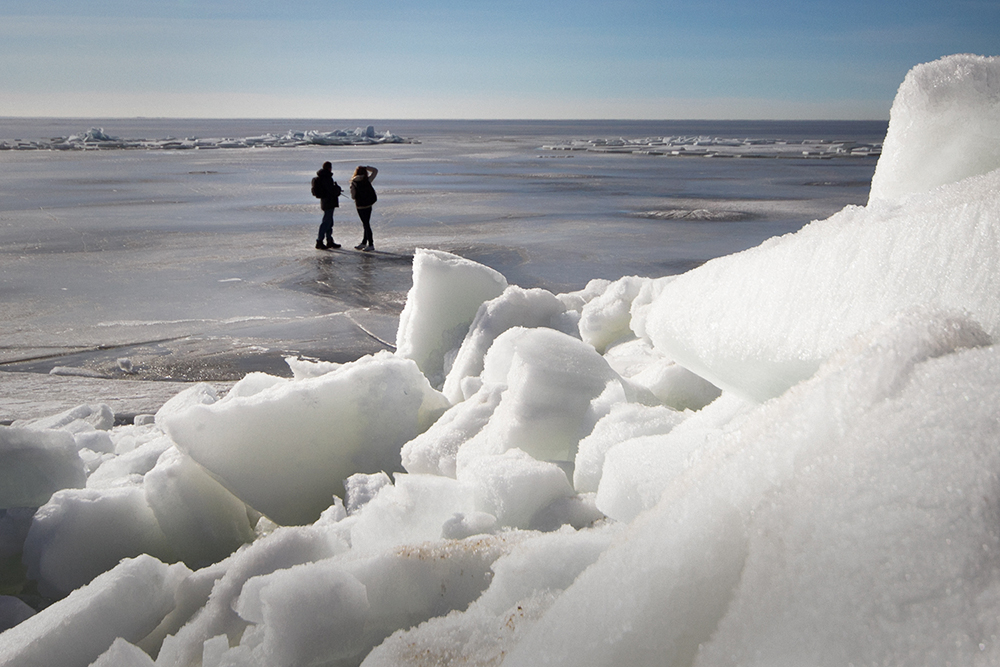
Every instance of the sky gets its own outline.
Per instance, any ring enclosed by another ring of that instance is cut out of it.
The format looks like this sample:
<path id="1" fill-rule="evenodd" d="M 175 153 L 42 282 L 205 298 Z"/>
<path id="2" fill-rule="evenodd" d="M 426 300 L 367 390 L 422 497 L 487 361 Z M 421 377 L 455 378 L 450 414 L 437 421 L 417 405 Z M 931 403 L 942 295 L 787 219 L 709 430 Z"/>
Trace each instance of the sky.
<path id="1" fill-rule="evenodd" d="M 471 119 L 886 119 L 897 87 L 912 66 L 958 52 L 1000 56 L 1000 0 L 368 0 L 4 0 L 0 8 L 0 116 L 94 117 Z"/>

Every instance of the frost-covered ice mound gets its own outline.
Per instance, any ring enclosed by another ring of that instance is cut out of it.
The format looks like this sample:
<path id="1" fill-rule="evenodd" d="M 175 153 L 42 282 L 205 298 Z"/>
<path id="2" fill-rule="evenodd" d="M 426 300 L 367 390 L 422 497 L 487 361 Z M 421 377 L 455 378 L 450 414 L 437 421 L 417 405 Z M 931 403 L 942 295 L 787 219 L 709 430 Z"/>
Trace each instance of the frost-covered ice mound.
<path id="1" fill-rule="evenodd" d="M 164 150 L 242 148 L 264 147 L 269 148 L 311 146 L 346 146 L 403 143 L 413 143 L 413 140 L 398 136 L 389 131 L 378 133 L 373 126 L 348 130 L 316 131 L 289 131 L 283 134 L 267 134 L 251 137 L 229 138 L 179 138 L 171 137 L 159 139 L 125 138 L 109 135 L 101 128 L 93 128 L 79 134 L 36 141 L 19 140 L 12 143 L 0 142 L 0 150 L 104 150 L 127 149 Z"/>
<path id="2" fill-rule="evenodd" d="M 985 146 L 945 169 L 912 146 L 944 151 L 985 141 L 1000 101 L 1000 59 L 954 56 L 913 69 L 898 95 L 870 203 L 675 278 L 595 280 L 579 293 L 521 289 L 486 267 L 443 252 L 419 251 L 394 354 L 382 353 L 340 366 L 289 359 L 294 379 L 250 374 L 220 398 L 207 384 L 191 387 L 133 426 L 113 427 L 109 409 L 99 404 L 0 429 L 0 552 L 6 596 L 0 602 L 0 664 L 129 667 L 491 665 L 998 664 L 1000 655 L 1000 351 L 992 344 L 1000 326 L 1000 160 Z M 920 128 L 949 127 L 951 139 L 921 137 Z M 937 172 L 927 183 L 920 163 Z"/>
<path id="3" fill-rule="evenodd" d="M 851 336 L 865 332 L 902 309 L 926 305 L 969 314 L 992 336 L 1000 335 L 1000 255 L 995 251 L 1000 228 L 1000 77 L 996 60 L 970 56 L 956 56 L 914 68 L 906 77 L 893 106 L 884 151 L 877 166 L 868 207 L 849 207 L 827 220 L 812 223 L 793 235 L 769 240 L 757 248 L 710 262 L 666 285 L 650 313 L 644 333 L 655 347 L 719 386 L 759 400 L 776 396 L 810 375 Z"/>

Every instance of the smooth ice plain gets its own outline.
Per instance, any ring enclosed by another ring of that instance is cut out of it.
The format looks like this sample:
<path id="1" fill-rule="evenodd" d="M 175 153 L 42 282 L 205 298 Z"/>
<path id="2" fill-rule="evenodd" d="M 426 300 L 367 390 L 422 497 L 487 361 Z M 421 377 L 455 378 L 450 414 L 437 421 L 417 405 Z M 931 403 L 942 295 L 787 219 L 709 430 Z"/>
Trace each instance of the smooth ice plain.
<path id="1" fill-rule="evenodd" d="M 113 410 L 96 402 L 44 419 L 0 427 L 4 512 L 0 526 L 9 574 L 20 561 L 36 587 L 2 599 L 10 630 L 0 634 L 0 665 L 43 664 L 112 666 L 497 665 L 996 664 L 1000 659 L 1000 455 L 1000 356 L 996 348 L 1000 262 L 1000 58 L 953 56 L 913 68 L 900 87 L 867 205 L 852 205 L 796 231 L 677 274 L 607 276 L 570 289 L 517 283 L 495 266 L 440 248 L 416 250 L 392 350 L 381 350 L 345 364 L 290 358 L 286 376 L 251 372 L 222 394 L 208 382 L 191 386 L 135 425 L 115 426 Z"/>

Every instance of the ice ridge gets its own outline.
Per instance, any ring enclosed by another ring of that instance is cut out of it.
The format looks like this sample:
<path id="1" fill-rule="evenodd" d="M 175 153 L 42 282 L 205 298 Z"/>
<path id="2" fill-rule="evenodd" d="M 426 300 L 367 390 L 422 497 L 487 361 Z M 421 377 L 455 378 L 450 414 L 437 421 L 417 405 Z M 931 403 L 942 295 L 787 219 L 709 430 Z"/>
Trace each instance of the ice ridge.
<path id="1" fill-rule="evenodd" d="M 401 137 L 389 131 L 378 133 L 372 125 L 363 128 L 326 131 L 309 130 L 305 131 L 289 131 L 283 134 L 266 133 L 258 136 L 239 138 L 181 138 L 169 137 L 160 139 L 124 138 L 109 135 L 101 128 L 92 128 L 79 134 L 34 141 L 18 140 L 12 142 L 0 141 L 0 150 L 93 150 L 126 149 L 167 150 L 239 148 L 279 148 L 309 146 L 345 146 L 416 143 L 413 139 Z"/>

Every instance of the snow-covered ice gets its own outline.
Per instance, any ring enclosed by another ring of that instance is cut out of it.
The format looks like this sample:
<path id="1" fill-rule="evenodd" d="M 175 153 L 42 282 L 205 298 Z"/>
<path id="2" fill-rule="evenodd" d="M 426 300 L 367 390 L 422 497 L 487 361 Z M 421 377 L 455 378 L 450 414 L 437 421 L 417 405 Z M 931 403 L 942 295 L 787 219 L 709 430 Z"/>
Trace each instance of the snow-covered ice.
<path id="1" fill-rule="evenodd" d="M 254 508 L 282 524 L 308 523 L 316 520 L 334 495 L 344 496 L 342 481 L 354 473 L 397 472 L 400 446 L 426 429 L 448 406 L 443 396 L 433 389 L 412 361 L 384 352 L 365 358 L 319 377 L 291 381 L 261 374 L 249 374 L 217 402 L 176 409 L 168 402 L 159 421 L 178 448 Z M 293 443 L 288 441 L 288 433 L 295 433 Z M 199 385 L 186 391 L 200 392 Z"/>
<path id="2" fill-rule="evenodd" d="M 827 220 L 812 223 L 794 235 L 771 240 L 754 249 L 711 262 L 665 285 L 652 307 L 645 334 L 658 349 L 719 386 L 761 400 L 775 396 L 814 373 L 822 361 L 854 335 L 870 329 L 900 309 L 925 305 L 970 313 L 992 337 L 1000 333 L 1000 257 L 992 251 L 997 241 L 1000 182 L 1000 106 L 993 62 L 967 55 L 915 68 L 901 86 L 867 207 L 849 207 Z M 950 127 L 950 133 L 938 132 L 937 127 Z"/>
<path id="3" fill-rule="evenodd" d="M 159 139 L 143 138 L 125 138 L 109 135 L 101 128 L 91 128 L 84 132 L 63 137 L 55 137 L 48 140 L 28 141 L 21 140 L 12 142 L 0 141 L 0 150 L 102 150 L 141 149 L 146 150 L 231 149 L 261 147 L 272 148 L 291 148 L 305 146 L 339 146 L 370 145 L 390 143 L 408 143 L 413 140 L 404 138 L 387 131 L 379 133 L 370 125 L 365 127 L 348 130 L 319 131 L 315 130 L 291 131 L 279 135 L 270 133 L 258 136 L 234 138 L 209 138 L 191 137 L 180 139 L 172 137 Z"/>
<path id="4" fill-rule="evenodd" d="M 197 384 L 164 403 L 154 418 L 116 426 L 96 400 L 69 412 L 0 428 L 0 454 L 36 486 L 5 491 L 0 536 L 4 580 L 17 580 L 20 559 L 32 583 L 1 602 L 0 664 L 246 667 L 479 665 L 996 664 L 1000 659 L 1000 354 L 993 343 L 1000 327 L 1000 171 L 994 144 L 971 153 L 962 148 L 989 140 L 1000 97 L 1000 58 L 953 56 L 913 68 L 896 99 L 871 201 L 674 277 L 599 279 L 573 292 L 517 287 L 495 270 L 441 250 L 418 250 L 394 352 L 381 351 L 341 365 L 289 358 L 292 378 L 253 372 L 224 392 Z"/>
<path id="5" fill-rule="evenodd" d="M 870 201 L 898 199 L 907 194 L 930 191 L 938 186 L 955 182 L 974 175 L 988 173 L 1000 167 L 1000 101 L 997 97 L 996 71 L 979 56 L 963 55 L 910 70 L 898 90 L 885 143 L 886 158 L 880 159 L 872 180 Z"/>
<path id="6" fill-rule="evenodd" d="M 554 151 L 582 151 L 608 153 L 710 157 L 809 159 L 821 159 L 833 156 L 866 157 L 881 154 L 882 144 L 846 141 L 803 140 L 793 141 L 729 138 L 710 136 L 670 136 L 662 137 L 604 139 L 579 139 L 564 143 L 547 145 L 543 149 Z"/>

